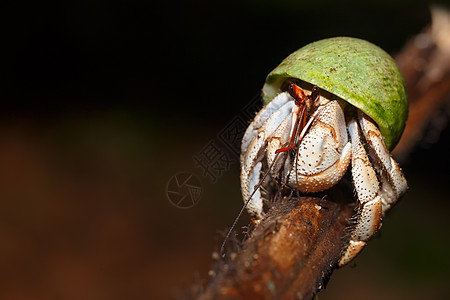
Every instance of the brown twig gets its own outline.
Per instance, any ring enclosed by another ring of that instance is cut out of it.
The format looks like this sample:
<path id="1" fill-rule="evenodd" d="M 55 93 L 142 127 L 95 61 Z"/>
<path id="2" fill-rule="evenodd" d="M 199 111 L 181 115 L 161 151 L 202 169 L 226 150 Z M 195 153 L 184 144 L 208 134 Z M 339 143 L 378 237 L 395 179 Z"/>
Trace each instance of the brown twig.
<path id="1" fill-rule="evenodd" d="M 393 154 L 399 162 L 404 162 L 408 156 L 423 138 L 427 128 L 431 125 L 430 130 L 442 130 L 442 126 L 434 126 L 433 119 L 437 112 L 441 110 L 446 104 L 450 102 L 450 11 L 440 7 L 434 7 L 431 9 L 432 17 L 432 25 L 427 28 L 421 33 L 411 39 L 396 57 L 396 60 L 401 70 L 406 82 L 410 103 L 410 110 L 408 119 L 405 130 L 399 143 L 394 150 Z"/>
<path id="2" fill-rule="evenodd" d="M 248 240 L 244 242 L 240 251 L 229 253 L 230 262 L 220 264 L 207 289 L 199 299 L 310 299 L 319 289 L 323 287 L 341 255 L 341 251 L 347 243 L 347 230 L 350 218 L 354 211 L 351 205 L 345 202 L 344 198 L 336 195 L 333 201 L 326 199 L 307 197 L 284 199 L 276 203 L 269 212 L 267 217 L 255 228 Z"/>

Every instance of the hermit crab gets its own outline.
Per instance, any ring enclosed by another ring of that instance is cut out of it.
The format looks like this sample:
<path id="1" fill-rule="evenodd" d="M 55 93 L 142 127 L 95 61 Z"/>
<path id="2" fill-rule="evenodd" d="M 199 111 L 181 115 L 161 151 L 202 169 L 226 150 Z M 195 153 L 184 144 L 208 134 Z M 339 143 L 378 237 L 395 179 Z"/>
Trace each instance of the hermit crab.
<path id="1" fill-rule="evenodd" d="M 248 127 L 243 137 L 240 161 L 241 165 L 241 191 L 249 213 L 256 223 L 265 216 L 264 205 L 276 188 L 288 187 L 301 193 L 314 193 L 327 190 L 336 185 L 350 168 L 357 201 L 357 221 L 352 230 L 349 244 L 343 252 L 338 265 L 344 265 L 353 259 L 363 248 L 368 240 L 381 226 L 381 219 L 387 211 L 407 191 L 407 183 L 401 169 L 389 153 L 399 140 L 404 128 L 408 112 L 408 102 L 403 78 L 394 61 L 384 50 L 364 40 L 346 37 L 337 37 L 311 43 L 293 53 L 268 75 L 262 93 L 265 105 Z"/>

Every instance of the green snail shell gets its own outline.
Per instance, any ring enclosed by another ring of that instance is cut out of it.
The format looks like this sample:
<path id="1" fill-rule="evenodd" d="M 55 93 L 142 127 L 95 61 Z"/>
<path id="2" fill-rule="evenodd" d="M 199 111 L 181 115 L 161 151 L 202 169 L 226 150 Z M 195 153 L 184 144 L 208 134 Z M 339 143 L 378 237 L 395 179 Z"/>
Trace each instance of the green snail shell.
<path id="1" fill-rule="evenodd" d="M 404 80 L 396 64 L 390 55 L 380 48 L 364 40 L 347 37 L 336 37 L 322 40 L 306 45 L 289 56 L 267 76 L 263 91 L 264 104 L 270 102 L 281 90 L 282 85 L 288 80 L 297 79 L 307 82 L 335 95 L 358 108 L 371 117 L 377 124 L 383 136 L 386 145 L 389 150 L 393 149 L 399 140 L 404 128 L 408 113 L 408 100 Z"/>

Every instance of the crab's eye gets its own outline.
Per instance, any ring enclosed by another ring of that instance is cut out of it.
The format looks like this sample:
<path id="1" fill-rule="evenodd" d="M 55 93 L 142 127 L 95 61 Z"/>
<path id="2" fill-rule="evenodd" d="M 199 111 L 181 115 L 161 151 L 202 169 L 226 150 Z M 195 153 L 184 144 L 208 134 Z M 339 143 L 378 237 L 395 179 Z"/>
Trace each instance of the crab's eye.
<path id="1" fill-rule="evenodd" d="M 314 86 L 311 93 L 310 98 L 311 100 L 315 101 L 319 96 L 319 88 L 316 86 Z"/>
<path id="2" fill-rule="evenodd" d="M 297 85 L 293 83 L 290 83 L 288 89 L 289 94 L 295 99 L 296 105 L 302 105 L 304 104 L 307 97 L 304 92 L 302 88 L 301 88 Z"/>
<path id="3" fill-rule="evenodd" d="M 288 87 L 288 92 L 292 98 L 293 97 L 295 100 L 296 98 L 296 94 L 294 88 L 294 84 L 290 83 Z"/>

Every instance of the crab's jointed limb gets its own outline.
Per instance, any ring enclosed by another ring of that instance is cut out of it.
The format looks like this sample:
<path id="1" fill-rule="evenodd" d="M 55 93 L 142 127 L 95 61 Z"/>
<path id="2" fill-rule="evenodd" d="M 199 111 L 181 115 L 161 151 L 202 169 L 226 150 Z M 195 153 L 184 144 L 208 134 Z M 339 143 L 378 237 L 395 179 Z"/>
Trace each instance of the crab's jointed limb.
<path id="1" fill-rule="evenodd" d="M 344 175 L 350 162 L 351 154 L 351 146 L 348 140 L 345 124 L 345 117 L 338 101 L 329 101 L 318 109 L 318 116 L 314 121 L 309 131 L 302 140 L 298 148 L 296 163 L 292 168 L 290 175 L 289 184 L 293 187 L 297 188 L 302 192 L 309 193 L 323 191 L 328 189 L 335 185 Z"/>
<path id="2" fill-rule="evenodd" d="M 407 182 L 401 170 L 396 161 L 392 158 L 387 149 L 380 132 L 371 119 L 360 111 L 358 114 L 358 120 L 365 138 L 367 142 L 371 145 L 370 149 L 373 163 L 378 170 L 381 178 L 382 190 L 380 193 L 382 194 L 382 203 L 383 215 L 391 206 L 395 204 L 400 197 L 407 191 Z"/>
<path id="3" fill-rule="evenodd" d="M 339 262 L 339 265 L 344 265 L 353 259 L 363 248 L 366 244 L 366 241 L 378 230 L 381 225 L 381 216 L 382 208 L 380 196 L 378 194 L 380 189 L 377 176 L 372 166 L 368 156 L 361 142 L 358 126 L 355 120 L 351 120 L 348 127 L 352 145 L 352 174 L 354 186 L 358 197 L 360 214 L 358 221 L 352 233 L 348 247 L 344 252 Z"/>
<path id="4" fill-rule="evenodd" d="M 263 208 L 263 199 L 260 190 L 255 190 L 255 188 L 260 182 L 262 170 L 262 160 L 265 155 L 267 139 L 270 138 L 279 126 L 286 118 L 290 119 L 293 107 L 293 103 L 287 93 L 283 93 L 278 96 L 257 114 L 253 122 L 252 122 L 244 135 L 242 148 L 246 150 L 241 153 L 241 188 L 244 201 L 251 199 L 248 203 L 247 209 L 250 214 L 258 219 L 262 219 L 264 215 Z"/>
<path id="5" fill-rule="evenodd" d="M 361 113 L 358 113 L 358 119 L 367 142 L 370 148 L 370 159 L 361 141 L 360 133 L 358 123 L 353 119 L 349 122 L 348 129 L 350 135 L 352 146 L 352 173 L 353 183 L 358 197 L 359 205 L 359 218 L 352 232 L 348 247 L 344 251 L 342 256 L 339 262 L 339 266 L 343 266 L 352 260 L 364 247 L 366 243 L 381 226 L 381 220 L 385 213 L 405 192 L 407 188 L 406 180 L 397 164 L 390 155 L 382 139 L 380 132 L 368 117 Z M 376 174 L 383 180 L 381 186 Z"/>

